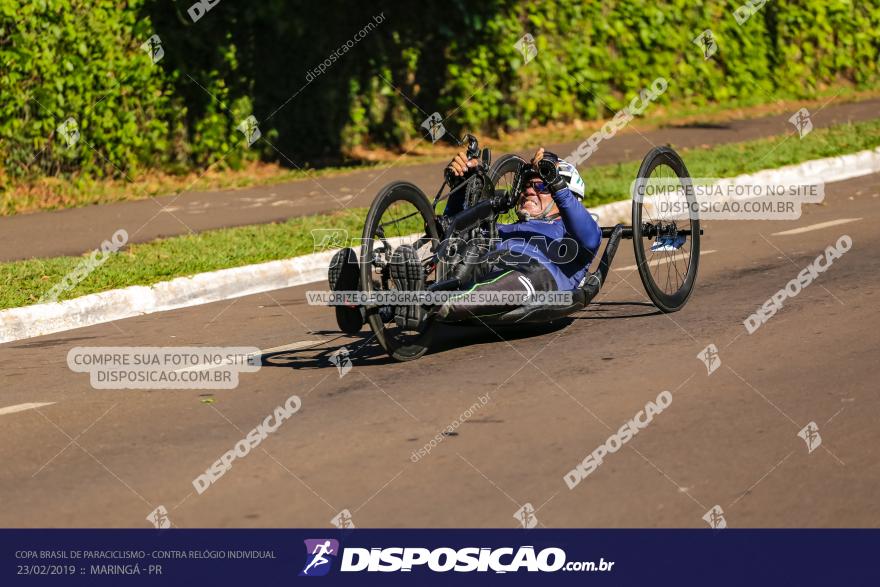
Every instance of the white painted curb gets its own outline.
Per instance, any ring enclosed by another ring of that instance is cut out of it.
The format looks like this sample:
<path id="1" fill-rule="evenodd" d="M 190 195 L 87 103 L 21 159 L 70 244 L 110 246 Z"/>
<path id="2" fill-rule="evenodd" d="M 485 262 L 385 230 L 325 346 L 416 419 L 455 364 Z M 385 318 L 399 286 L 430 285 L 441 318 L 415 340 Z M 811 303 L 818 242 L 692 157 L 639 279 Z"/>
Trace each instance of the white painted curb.
<path id="1" fill-rule="evenodd" d="M 4 310 L 0 314 L 0 343 L 38 336 L 136 316 L 224 300 L 298 285 L 324 279 L 333 251 L 329 251 L 306 256 L 198 274 L 190 277 L 182 277 L 148 286 L 135 286 L 88 295 L 61 302 L 54 302 Z"/>
<path id="2" fill-rule="evenodd" d="M 757 183 L 770 184 L 802 184 L 817 182 L 831 183 L 880 172 L 880 146 L 878 148 L 841 156 L 814 160 L 773 169 L 764 170 L 751 174 L 736 176 L 728 180 L 731 184 L 740 185 Z"/>
<path id="3" fill-rule="evenodd" d="M 326 271 L 334 250 L 294 258 L 204 273 L 147 286 L 135 286 L 93 294 L 62 302 L 47 303 L 0 311 L 0 343 L 4 343 L 147 314 L 204 304 L 326 280 Z M 817 160 L 732 178 L 728 181 L 736 184 L 760 181 L 779 183 L 835 182 L 880 172 L 880 148 L 847 155 Z M 591 209 L 602 226 L 630 221 L 631 200 L 623 200 Z"/>
<path id="4" fill-rule="evenodd" d="M 53 302 L 0 311 L 0 343 L 9 342 L 137 316 L 236 298 L 325 280 L 329 263 L 336 249 L 298 257 L 203 273 L 146 286 L 134 286 L 92 294 L 61 302 Z M 399 244 L 407 237 L 387 239 L 393 247 Z"/>

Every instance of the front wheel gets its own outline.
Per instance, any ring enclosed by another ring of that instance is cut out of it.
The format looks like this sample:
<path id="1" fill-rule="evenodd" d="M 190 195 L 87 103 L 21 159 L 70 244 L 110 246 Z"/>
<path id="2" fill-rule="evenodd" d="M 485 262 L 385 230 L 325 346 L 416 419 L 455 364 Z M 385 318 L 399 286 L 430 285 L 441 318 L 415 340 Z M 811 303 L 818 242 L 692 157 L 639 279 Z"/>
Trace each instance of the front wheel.
<path id="1" fill-rule="evenodd" d="M 693 291 L 699 264 L 700 246 L 700 225 L 692 180 L 682 159 L 672 148 L 656 147 L 647 154 L 642 163 L 633 189 L 632 219 L 634 252 L 639 274 L 648 295 L 657 308 L 666 313 L 678 311 L 685 305 Z"/>
<path id="2" fill-rule="evenodd" d="M 436 254 L 439 243 L 439 229 L 430 201 L 419 188 L 408 182 L 393 182 L 382 190 L 371 205 L 365 223 L 361 248 L 361 290 L 367 294 L 396 289 L 390 274 L 390 263 L 393 250 L 404 244 L 412 246 L 417 253 L 424 269 L 427 283 L 436 279 Z M 395 324 L 393 308 L 389 306 L 367 305 L 365 309 L 367 321 L 381 346 L 394 360 L 405 361 L 417 359 L 426 353 L 431 340 L 432 325 L 429 321 L 418 331 L 408 330 Z"/>

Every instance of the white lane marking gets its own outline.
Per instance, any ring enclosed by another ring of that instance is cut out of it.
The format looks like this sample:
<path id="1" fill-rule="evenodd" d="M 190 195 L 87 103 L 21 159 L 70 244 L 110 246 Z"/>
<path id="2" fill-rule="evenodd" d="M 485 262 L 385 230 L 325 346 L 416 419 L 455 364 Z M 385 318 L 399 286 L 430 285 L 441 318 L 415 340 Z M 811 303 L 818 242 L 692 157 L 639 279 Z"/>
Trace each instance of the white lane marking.
<path id="1" fill-rule="evenodd" d="M 667 263 L 671 261 L 674 257 L 672 255 L 659 259 L 655 260 L 648 263 L 649 266 L 655 266 Z M 633 265 L 624 267 L 620 268 L 614 270 L 616 271 L 629 271 L 638 269 L 638 265 Z M 717 252 L 716 250 L 704 250 L 706 251 L 701 251 L 700 256 L 701 256 Z"/>
<path id="2" fill-rule="evenodd" d="M 780 236 L 800 234 L 816 230 L 819 230 L 830 227 L 862 220 L 862 218 L 842 218 L 840 219 L 814 224 L 785 231 L 773 233 L 770 236 Z"/>
<path id="3" fill-rule="evenodd" d="M 310 340 L 300 341 L 277 347 L 261 350 L 257 353 L 247 356 L 252 357 L 258 357 L 272 352 L 297 350 L 325 342 L 330 339 L 322 340 Z M 204 370 L 213 369 L 233 364 L 232 362 L 226 362 L 219 364 L 195 365 L 173 370 L 175 372 L 201 371 Z"/>
<path id="4" fill-rule="evenodd" d="M 45 402 L 43 403 L 27 403 L 15 405 L 3 408 L 0 408 L 0 415 L 15 413 L 28 410 L 33 409 L 55 404 L 57 402 Z"/>
<path id="5" fill-rule="evenodd" d="M 262 350 L 261 354 L 280 351 L 291 350 L 297 350 L 325 342 L 330 339 L 324 339 L 322 340 L 312 340 L 300 341 L 277 347 Z"/>

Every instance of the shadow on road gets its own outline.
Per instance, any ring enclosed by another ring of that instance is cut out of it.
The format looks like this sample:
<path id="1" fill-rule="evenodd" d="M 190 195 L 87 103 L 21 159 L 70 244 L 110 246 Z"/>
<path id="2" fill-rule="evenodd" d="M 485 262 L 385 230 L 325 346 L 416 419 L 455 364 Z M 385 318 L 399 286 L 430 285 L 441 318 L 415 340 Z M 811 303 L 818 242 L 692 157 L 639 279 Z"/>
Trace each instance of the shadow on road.
<path id="1" fill-rule="evenodd" d="M 359 334 L 354 336 L 344 335 L 334 331 L 316 331 L 311 334 L 336 336 L 313 346 L 300 349 L 284 350 L 263 354 L 261 358 L 264 367 L 283 367 L 295 369 L 309 369 L 332 368 L 344 363 L 346 357 L 355 364 L 360 366 L 367 365 L 381 365 L 395 362 L 383 351 L 370 330 L 364 330 Z"/>
<path id="2" fill-rule="evenodd" d="M 579 320 L 600 320 L 634 318 L 652 316 L 662 314 L 651 302 L 595 302 L 590 305 L 586 311 L 575 316 L 574 319 Z M 629 306 L 642 307 L 651 309 L 651 311 L 646 311 L 635 313 L 628 311 L 620 311 Z"/>
<path id="3" fill-rule="evenodd" d="M 544 335 L 561 330 L 578 320 L 596 320 L 619 319 L 652 316 L 662 313 L 648 302 L 597 302 L 590 305 L 587 310 L 566 318 L 543 324 L 501 326 L 463 325 L 438 325 L 434 340 L 427 355 L 436 355 L 453 349 L 484 344 L 500 344 L 504 342 Z M 316 331 L 311 334 L 333 337 L 306 348 L 279 351 L 263 354 L 261 358 L 263 366 L 302 369 L 336 368 L 342 370 L 348 365 L 357 366 L 385 365 L 395 362 L 386 354 L 370 330 L 366 327 L 356 336 L 343 335 L 335 331 Z M 647 312 L 633 312 L 629 307 L 652 308 Z"/>

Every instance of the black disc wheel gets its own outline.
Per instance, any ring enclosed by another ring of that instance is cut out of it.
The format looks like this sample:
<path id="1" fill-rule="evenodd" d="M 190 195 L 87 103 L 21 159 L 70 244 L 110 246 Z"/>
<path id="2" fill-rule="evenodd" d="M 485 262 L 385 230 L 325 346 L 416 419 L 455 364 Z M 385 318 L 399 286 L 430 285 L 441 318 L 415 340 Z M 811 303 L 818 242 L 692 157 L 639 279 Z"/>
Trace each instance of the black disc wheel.
<path id="1" fill-rule="evenodd" d="M 700 226 L 693 184 L 683 160 L 672 148 L 656 147 L 649 152 L 642 162 L 633 190 L 632 217 L 634 251 L 639 275 L 649 297 L 658 309 L 667 313 L 681 310 L 693 292 L 698 269 L 700 250 Z"/>
<path id="2" fill-rule="evenodd" d="M 424 269 L 427 285 L 436 280 L 436 254 L 439 243 L 439 231 L 430 201 L 419 188 L 409 182 L 394 182 L 383 188 L 371 206 L 366 218 L 361 249 L 361 290 L 366 293 L 388 291 L 396 288 L 390 274 L 390 261 L 394 250 L 401 245 L 408 245 L 414 248 Z M 426 353 L 431 339 L 432 322 L 428 321 L 417 330 L 409 330 L 396 324 L 392 306 L 367 305 L 365 309 L 367 320 L 378 341 L 388 354 L 398 361 L 406 361 L 418 358 Z"/>

